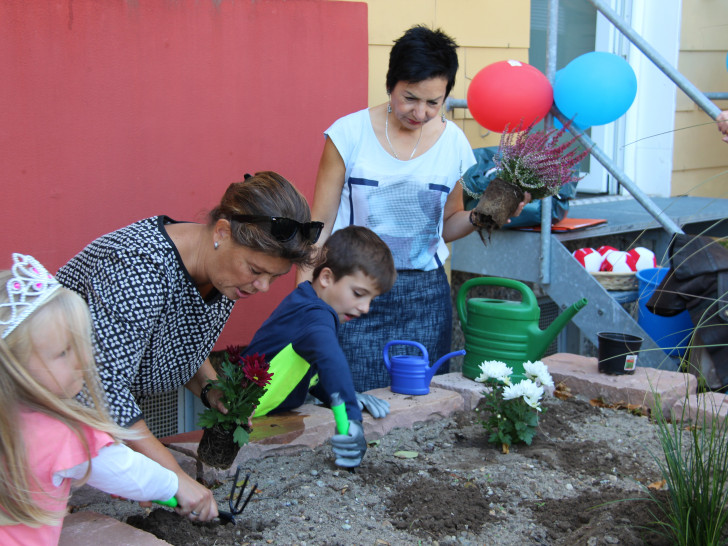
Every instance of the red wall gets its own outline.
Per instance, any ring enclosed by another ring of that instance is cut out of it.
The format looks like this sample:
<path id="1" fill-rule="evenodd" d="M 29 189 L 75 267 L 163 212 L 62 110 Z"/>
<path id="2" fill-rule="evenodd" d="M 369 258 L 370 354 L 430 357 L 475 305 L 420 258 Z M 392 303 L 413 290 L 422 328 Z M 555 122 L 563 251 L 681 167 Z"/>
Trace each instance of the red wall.
<path id="1" fill-rule="evenodd" d="M 243 173 L 274 169 L 288 178 L 311 200 L 316 169 L 323 144 L 322 133 L 336 117 L 367 106 L 367 37 L 366 4 L 311 0 L 199 0 L 179 2 L 160 0 L 0 0 L 0 164 L 2 168 L 2 236 L 0 240 L 0 269 L 8 268 L 12 251 L 33 254 L 53 272 L 96 237 L 149 215 L 166 214 L 176 219 L 204 221 L 204 214 L 215 205 L 229 183 L 240 180 Z M 218 344 L 247 343 L 255 330 L 295 282 L 292 274 L 278 281 L 270 292 L 238 305 Z"/>

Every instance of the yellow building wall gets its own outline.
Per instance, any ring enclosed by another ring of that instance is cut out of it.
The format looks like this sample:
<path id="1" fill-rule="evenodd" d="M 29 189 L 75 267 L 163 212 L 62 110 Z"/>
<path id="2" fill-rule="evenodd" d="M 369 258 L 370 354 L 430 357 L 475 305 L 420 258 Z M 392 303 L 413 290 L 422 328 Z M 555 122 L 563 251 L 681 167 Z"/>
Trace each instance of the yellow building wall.
<path id="1" fill-rule="evenodd" d="M 369 0 L 365 2 L 368 6 L 369 42 L 369 107 L 381 104 L 387 100 L 385 83 L 390 49 L 394 41 L 413 25 L 422 24 L 435 28 L 440 28 L 454 39 L 460 47 L 458 51 L 460 66 L 455 85 L 449 96 L 454 99 L 465 99 L 469 82 L 482 68 L 494 62 L 511 59 L 528 62 L 530 23 L 530 0 Z M 498 145 L 501 134 L 488 132 L 474 120 L 467 109 L 455 109 L 446 114 L 463 129 L 473 148 Z"/>
<path id="2" fill-rule="evenodd" d="M 679 88 L 677 94 L 671 195 L 688 195 L 728 198 L 728 144 L 722 141 L 715 125 L 709 116 L 698 107 Z M 728 3 L 724 0 L 683 0 L 678 70 L 703 92 L 728 92 L 728 70 L 726 66 L 726 51 L 728 47 Z M 722 110 L 728 109 L 728 101 L 713 101 Z"/>

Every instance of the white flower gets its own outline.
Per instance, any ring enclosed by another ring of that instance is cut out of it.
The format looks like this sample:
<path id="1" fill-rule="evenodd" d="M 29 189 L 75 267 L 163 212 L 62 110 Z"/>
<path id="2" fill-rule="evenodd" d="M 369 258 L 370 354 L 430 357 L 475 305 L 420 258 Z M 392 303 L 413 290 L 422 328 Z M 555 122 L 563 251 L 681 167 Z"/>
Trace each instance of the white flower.
<path id="1" fill-rule="evenodd" d="M 503 362 L 497 361 L 485 361 L 480 365 L 481 375 L 474 381 L 481 382 L 485 382 L 489 379 L 494 379 L 507 385 L 511 385 L 510 377 L 514 370 Z"/>
<path id="2" fill-rule="evenodd" d="M 541 361 L 532 362 L 528 361 L 523 364 L 524 370 L 526 377 L 533 380 L 537 383 L 546 387 L 554 387 L 554 383 L 546 365 Z"/>
<path id="3" fill-rule="evenodd" d="M 504 400 L 508 400 L 520 398 L 523 394 L 523 389 L 522 385 L 523 381 L 520 382 L 513 385 L 506 386 L 503 390 L 503 394 L 502 395 Z"/>
<path id="4" fill-rule="evenodd" d="M 524 379 L 518 384 L 521 388 L 522 397 L 525 403 L 536 410 L 541 411 L 539 402 L 544 393 L 544 387 L 538 384 L 529 379 Z"/>

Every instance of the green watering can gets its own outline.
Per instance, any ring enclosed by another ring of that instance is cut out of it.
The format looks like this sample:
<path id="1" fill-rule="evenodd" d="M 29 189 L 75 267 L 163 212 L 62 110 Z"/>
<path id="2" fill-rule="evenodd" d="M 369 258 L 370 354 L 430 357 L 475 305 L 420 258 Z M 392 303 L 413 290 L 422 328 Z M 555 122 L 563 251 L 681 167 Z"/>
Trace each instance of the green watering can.
<path id="1" fill-rule="evenodd" d="M 480 277 L 466 281 L 459 290 L 456 305 L 465 339 L 465 354 L 462 373 L 466 377 L 474 379 L 481 375 L 480 365 L 483 361 L 502 361 L 514 369 L 514 379 L 518 380 L 523 378 L 523 363 L 540 359 L 557 335 L 581 308 L 588 303 L 584 297 L 563 311 L 546 330 L 541 330 L 539 326 L 540 311 L 535 295 L 527 285 L 516 280 L 493 277 Z M 467 292 L 472 288 L 483 285 L 496 286 L 514 289 L 521 293 L 521 302 L 515 301 L 484 298 L 472 298 L 466 301 Z"/>

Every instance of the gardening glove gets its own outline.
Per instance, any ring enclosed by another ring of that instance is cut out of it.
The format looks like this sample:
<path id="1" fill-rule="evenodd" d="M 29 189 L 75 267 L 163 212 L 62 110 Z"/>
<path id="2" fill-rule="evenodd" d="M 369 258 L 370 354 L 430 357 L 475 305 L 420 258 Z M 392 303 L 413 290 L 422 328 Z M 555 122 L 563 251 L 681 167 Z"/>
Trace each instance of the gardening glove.
<path id="1" fill-rule="evenodd" d="M 349 429 L 348 434 L 336 434 L 331 438 L 331 442 L 334 453 L 337 457 L 334 463 L 338 466 L 346 468 L 353 468 L 360 465 L 367 448 L 367 444 L 364 435 L 362 424 L 360 421 L 355 421 L 349 420 Z"/>
<path id="2" fill-rule="evenodd" d="M 382 418 L 387 416 L 390 411 L 390 406 L 389 402 L 368 394 L 359 393 L 355 393 L 359 408 L 361 410 L 365 409 L 375 418 Z"/>

